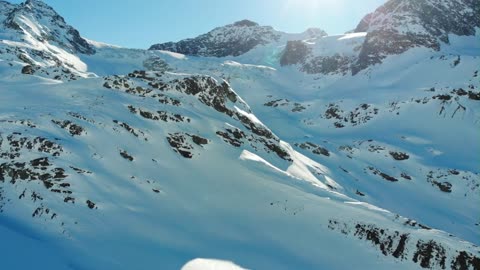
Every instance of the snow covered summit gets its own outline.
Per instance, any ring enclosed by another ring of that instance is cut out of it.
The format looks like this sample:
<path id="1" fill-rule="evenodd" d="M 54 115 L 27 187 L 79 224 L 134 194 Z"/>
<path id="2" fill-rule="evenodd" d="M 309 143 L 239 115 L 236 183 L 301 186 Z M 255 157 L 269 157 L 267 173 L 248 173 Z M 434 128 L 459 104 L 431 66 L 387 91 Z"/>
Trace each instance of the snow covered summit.
<path id="1" fill-rule="evenodd" d="M 95 49 L 82 37 L 76 29 L 66 23 L 64 19 L 49 6 L 40 0 L 31 0 L 20 4 L 14 5 L 4 1 L 0 2 L 0 48 L 1 58 L 9 61 L 13 61 L 16 68 L 21 69 L 23 73 L 28 74 L 41 73 L 52 78 L 75 78 L 75 76 L 85 76 L 86 66 L 78 60 L 77 54 L 85 54 L 90 55 L 95 53 Z"/>
<path id="2" fill-rule="evenodd" d="M 157 44 L 150 47 L 150 50 L 165 50 L 188 55 L 214 57 L 224 57 L 231 56 L 235 57 L 246 53 L 258 46 L 267 44 L 277 42 L 289 34 L 278 31 L 269 26 L 261 26 L 257 23 L 249 20 L 242 20 L 226 26 L 216 28 L 209 32 L 192 39 L 183 40 L 176 43 L 172 42 L 161 44 Z M 304 34 L 310 38 L 324 36 L 327 34 L 322 30 L 313 28 L 307 30 Z"/>

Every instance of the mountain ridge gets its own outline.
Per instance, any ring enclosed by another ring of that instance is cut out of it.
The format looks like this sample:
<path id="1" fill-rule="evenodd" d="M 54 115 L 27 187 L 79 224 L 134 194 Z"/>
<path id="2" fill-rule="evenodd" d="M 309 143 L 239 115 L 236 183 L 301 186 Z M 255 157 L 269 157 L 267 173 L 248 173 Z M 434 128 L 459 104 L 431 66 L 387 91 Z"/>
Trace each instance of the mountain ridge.
<path id="1" fill-rule="evenodd" d="M 288 34 L 276 30 L 270 26 L 261 26 L 257 23 L 246 19 L 216 28 L 207 33 L 194 38 L 173 42 L 152 45 L 149 50 L 165 50 L 188 55 L 199 56 L 216 57 L 239 56 L 246 53 L 259 46 L 277 42 L 281 39 L 285 39 Z M 300 33 L 307 38 L 313 38 L 327 35 L 325 31 L 317 28 L 309 28 L 304 33 Z"/>

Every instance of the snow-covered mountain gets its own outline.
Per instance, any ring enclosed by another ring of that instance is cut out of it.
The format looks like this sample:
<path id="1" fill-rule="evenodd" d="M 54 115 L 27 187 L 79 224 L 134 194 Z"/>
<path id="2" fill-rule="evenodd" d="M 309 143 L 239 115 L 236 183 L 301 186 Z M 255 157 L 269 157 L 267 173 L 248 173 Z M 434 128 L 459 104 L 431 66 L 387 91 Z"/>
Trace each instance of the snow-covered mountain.
<path id="1" fill-rule="evenodd" d="M 242 20 L 229 25 L 217 28 L 205 34 L 195 38 L 183 40 L 175 43 L 171 42 L 160 44 L 152 45 L 149 50 L 165 50 L 188 55 L 210 57 L 217 57 L 238 56 L 246 53 L 259 46 L 275 43 L 285 43 L 285 40 L 292 39 L 308 39 L 326 36 L 326 32 L 320 29 L 314 28 L 308 29 L 303 33 L 297 35 L 284 33 L 276 30 L 269 26 L 261 26 L 257 23 L 249 20 Z"/>
<path id="2" fill-rule="evenodd" d="M 477 28 L 480 27 L 480 6 L 478 2 L 469 0 L 463 1 L 425 0 L 417 1 L 398 0 L 396 1 L 389 1 L 374 12 L 365 16 L 352 33 L 338 39 L 344 41 L 335 43 L 340 47 L 330 45 L 324 46 L 325 39 L 320 38 L 316 42 L 300 40 L 292 41 L 288 43 L 282 59 L 282 65 L 300 65 L 302 70 L 311 73 L 323 74 L 351 72 L 355 74 L 383 61 L 387 56 L 401 54 L 412 48 L 425 47 L 438 52 L 442 46 L 450 43 L 449 35 L 464 36 L 474 36 Z"/>
<path id="3" fill-rule="evenodd" d="M 4 1 L 0 1 L 0 52 L 3 60 L 8 61 L 12 64 L 11 71 L 21 69 L 22 74 L 32 74 L 41 73 L 41 76 L 45 76 L 59 80 L 74 79 L 78 77 L 86 77 L 86 65 L 77 58 L 76 54 L 94 54 L 95 50 L 79 33 L 76 29 L 68 25 L 61 16 L 56 13 L 51 7 L 39 0 L 30 0 L 18 5 L 14 5 Z"/>
<path id="4" fill-rule="evenodd" d="M 365 16 L 356 28 L 356 32 L 369 32 L 360 53 L 359 59 L 353 70 L 354 73 L 364 69 L 373 64 L 380 63 L 387 55 L 400 54 L 413 47 L 427 47 L 439 51 L 442 44 L 450 44 L 449 35 L 466 36 L 473 36 L 480 25 L 480 5 L 478 1 L 472 0 L 445 1 L 441 0 L 418 1 L 412 0 L 408 1 L 402 0 L 388 2 L 372 13 Z"/>
<path id="5" fill-rule="evenodd" d="M 276 269 L 480 269 L 479 193 L 480 107 L 478 2 L 450 0 L 390 1 L 365 18 L 352 33 L 330 36 L 315 28 L 299 34 L 289 34 L 246 20 L 218 28 L 197 38 L 152 46 L 149 50 L 129 49 L 86 40 L 51 8 L 38 0 L 16 5 L 0 1 L 0 255 L 2 269 Z M 404 37 L 420 36 L 437 43 L 434 47 L 419 43 L 403 43 Z"/>

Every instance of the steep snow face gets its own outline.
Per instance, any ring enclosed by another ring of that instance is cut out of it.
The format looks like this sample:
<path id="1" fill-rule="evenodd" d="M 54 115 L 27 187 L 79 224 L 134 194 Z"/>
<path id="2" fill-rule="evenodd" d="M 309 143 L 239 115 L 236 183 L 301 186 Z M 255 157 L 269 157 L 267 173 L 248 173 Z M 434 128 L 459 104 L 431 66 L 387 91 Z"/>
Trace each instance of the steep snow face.
<path id="1" fill-rule="evenodd" d="M 84 39 L 80 35 L 77 30 L 65 23 L 64 19 L 59 15 L 50 7 L 41 1 L 36 0 L 32 0 L 18 5 L 14 5 L 4 2 L 0 3 L 1 7 L 0 22 L 0 59 L 8 62 L 25 74 L 36 74 L 58 80 L 71 79 L 88 76 L 87 67 L 79 58 L 76 54 L 91 54 L 95 53 L 94 48 Z"/>
<path id="2" fill-rule="evenodd" d="M 254 113 L 226 82 L 217 81 L 208 76 L 196 76 L 181 74 L 137 71 L 124 76 L 84 79 L 53 85 L 40 82 L 2 82 L 0 164 L 0 192 L 1 224 L 8 224 L 10 232 L 0 229 L 0 233 L 23 243 L 48 248 L 49 253 L 35 264 L 56 269 L 148 269 L 159 266 L 171 269 L 186 267 L 235 266 L 222 261 L 233 261 L 248 269 L 318 269 L 347 268 L 353 259 L 358 267 L 370 269 L 381 265 L 390 269 L 417 269 L 422 265 L 433 268 L 445 265 L 474 265 L 479 248 L 445 232 L 434 230 L 384 209 L 355 199 L 343 194 L 344 188 L 334 180 L 331 170 L 296 151 L 257 119 Z M 36 235 L 38 229 L 46 234 L 39 243 L 23 236 Z M 9 245 L 14 251 L 20 247 L 2 241 L 1 246 Z M 200 257 L 220 260 L 197 260 L 187 264 L 191 259 Z M 36 250 L 23 249 L 22 256 L 27 256 Z M 52 252 L 63 259 L 50 261 Z M 17 100 L 22 100 L 22 108 L 18 107 Z"/>
<path id="3" fill-rule="evenodd" d="M 33 38 L 41 42 L 47 42 L 62 48 L 70 52 L 76 53 L 93 54 L 95 51 L 86 40 L 81 37 L 78 31 L 66 23 L 63 18 L 59 15 L 49 6 L 39 0 L 29 0 L 15 7 L 7 15 L 6 20 L 2 22 L 7 28 Z"/>
<path id="4" fill-rule="evenodd" d="M 158 44 L 151 46 L 150 50 L 163 50 L 175 52 L 188 55 L 199 56 L 216 57 L 239 56 L 246 53 L 259 46 L 278 42 L 282 39 L 284 39 L 290 35 L 275 30 L 269 26 L 261 26 L 254 22 L 248 20 L 244 20 L 226 26 L 217 28 L 205 34 L 195 38 L 183 40 L 176 43 L 171 42 L 162 44 Z M 314 38 L 327 35 L 324 31 L 316 28 L 311 28 L 300 34 L 307 38 Z"/>
<path id="5" fill-rule="evenodd" d="M 480 6 L 477 0 L 450 0 L 446 1 L 440 0 L 410 0 L 406 1 L 400 0 L 391 0 L 373 12 L 364 17 L 357 27 L 356 32 L 369 32 L 361 53 L 360 58 L 353 71 L 355 73 L 373 64 L 380 63 L 386 56 L 394 54 L 400 54 L 411 48 L 418 47 L 426 47 L 438 51 L 442 43 L 449 43 L 449 35 L 452 34 L 460 36 L 474 36 L 476 31 L 475 27 L 480 27 Z"/>
<path id="6" fill-rule="evenodd" d="M 478 215 L 474 214 L 480 201 L 477 195 L 480 182 L 477 153 L 480 149 L 478 138 L 479 94 L 478 70 L 480 59 L 477 37 L 463 37 L 450 35 L 451 45 L 444 45 L 438 53 L 418 48 L 402 54 L 386 58 L 382 64 L 372 68 L 369 73 L 355 76 L 334 74 L 308 76 L 293 69 L 281 68 L 268 71 L 240 68 L 229 70 L 230 83 L 245 99 L 260 116 L 269 116 L 261 120 L 294 146 L 296 150 L 325 165 L 333 174 L 332 178 L 343 187 L 345 194 L 414 219 L 431 227 L 447 231 L 478 244 Z"/>

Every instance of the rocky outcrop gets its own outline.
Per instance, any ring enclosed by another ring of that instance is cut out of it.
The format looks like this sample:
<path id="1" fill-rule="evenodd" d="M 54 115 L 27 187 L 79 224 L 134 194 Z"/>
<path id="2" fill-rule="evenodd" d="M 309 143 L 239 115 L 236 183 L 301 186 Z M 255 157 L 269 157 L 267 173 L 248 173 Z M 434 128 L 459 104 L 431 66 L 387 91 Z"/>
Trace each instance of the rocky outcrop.
<path id="1" fill-rule="evenodd" d="M 87 171 L 77 168 L 65 166 L 59 159 L 62 155 L 67 154 L 66 151 L 57 138 L 55 141 L 42 137 L 15 132 L 4 134 L 0 133 L 0 191 L 8 185 L 12 187 L 8 193 L 0 194 L 0 212 L 3 212 L 7 206 L 1 201 L 6 200 L 10 202 L 14 199 L 30 201 L 32 209 L 31 217 L 36 218 L 41 218 L 47 221 L 53 221 L 59 218 L 57 201 L 61 202 L 75 204 L 77 194 L 73 188 L 74 184 L 70 176 L 75 172 L 79 174 L 87 173 Z M 37 128 L 33 125 L 29 125 L 31 130 Z M 60 222 L 62 228 L 65 222 Z M 10 121 L 9 125 L 14 123 Z M 28 204 L 26 201 L 22 204 Z"/>
<path id="2" fill-rule="evenodd" d="M 311 142 L 307 142 L 303 143 L 296 143 L 295 146 L 301 148 L 302 150 L 306 150 L 311 152 L 314 154 L 318 155 L 322 155 L 328 157 L 330 156 L 330 152 L 325 148 L 321 146 Z"/>
<path id="3" fill-rule="evenodd" d="M 345 75 L 349 73 L 353 64 L 357 61 L 359 50 L 363 41 L 363 36 L 350 37 L 346 35 L 340 38 L 328 37 L 324 35 L 320 35 L 314 38 L 306 40 L 300 40 L 288 41 L 286 46 L 280 58 L 280 66 L 286 66 L 295 65 L 303 72 L 310 74 L 338 74 Z M 336 41 L 338 48 L 332 48 L 332 41 Z"/>
<path id="4" fill-rule="evenodd" d="M 352 224 L 333 219 L 329 221 L 328 228 L 333 231 L 336 231 L 345 235 L 350 236 L 369 243 L 376 248 L 386 257 L 393 257 L 399 260 L 404 261 L 410 260 L 424 269 L 453 269 L 457 270 L 480 269 L 480 258 L 467 251 L 454 249 L 443 239 L 419 239 L 411 233 L 387 228 L 382 228 L 377 225 L 369 224 L 365 224 L 360 222 Z M 429 228 L 421 229 L 422 230 L 429 230 Z"/>
<path id="5" fill-rule="evenodd" d="M 311 48 L 308 47 L 305 42 L 301 41 L 288 41 L 288 42 L 280 60 L 280 64 L 283 66 L 300 64 L 304 63 L 311 52 Z"/>

